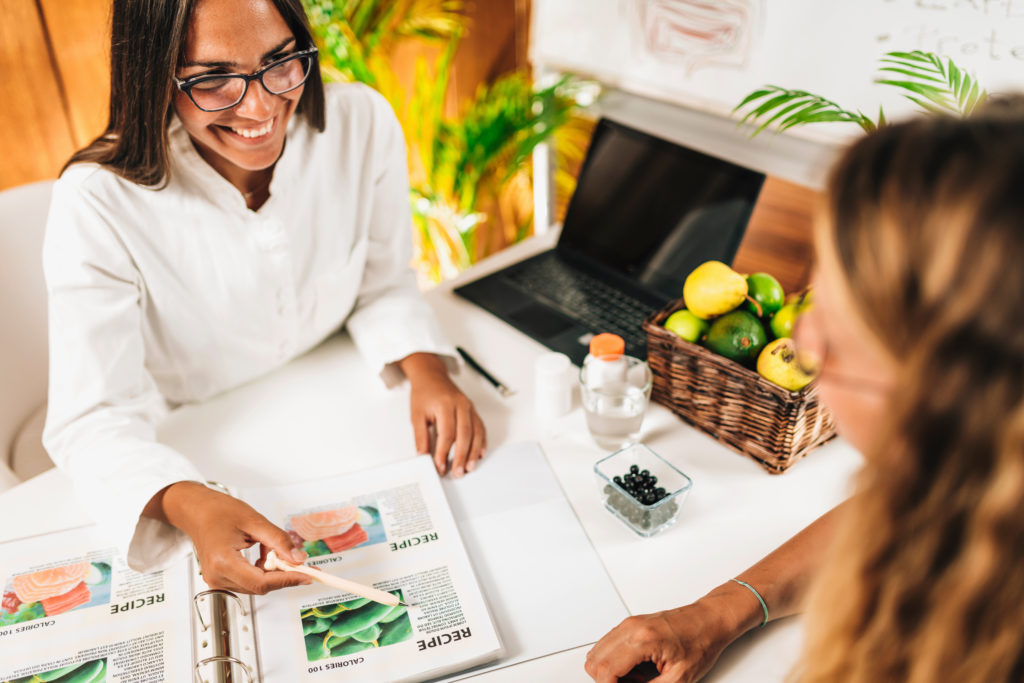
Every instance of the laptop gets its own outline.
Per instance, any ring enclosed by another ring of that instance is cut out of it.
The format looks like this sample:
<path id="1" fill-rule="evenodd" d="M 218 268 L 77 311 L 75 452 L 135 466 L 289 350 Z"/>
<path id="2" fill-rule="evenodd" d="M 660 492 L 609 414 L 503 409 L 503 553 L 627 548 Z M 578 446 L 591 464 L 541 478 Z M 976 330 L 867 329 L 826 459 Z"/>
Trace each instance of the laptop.
<path id="1" fill-rule="evenodd" d="M 732 263 L 765 178 L 763 174 L 631 128 L 606 118 L 597 124 L 555 247 L 455 289 L 457 294 L 478 305 L 552 349 L 567 354 L 577 366 L 583 363 L 592 335 L 609 331 L 624 337 L 627 354 L 646 359 L 646 337 L 640 325 L 647 316 L 682 296 L 683 281 L 692 270 L 709 259 Z"/>

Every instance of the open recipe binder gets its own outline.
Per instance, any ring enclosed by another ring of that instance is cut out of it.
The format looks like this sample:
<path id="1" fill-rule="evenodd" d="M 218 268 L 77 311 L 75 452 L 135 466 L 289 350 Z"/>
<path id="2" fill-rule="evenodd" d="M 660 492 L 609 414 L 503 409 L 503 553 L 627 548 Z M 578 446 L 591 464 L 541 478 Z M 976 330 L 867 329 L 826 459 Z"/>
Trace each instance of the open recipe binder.
<path id="1" fill-rule="evenodd" d="M 168 681 L 236 682 L 361 681 L 417 681 L 439 677 L 496 660 L 502 655 L 502 645 L 430 458 L 417 458 L 333 479 L 237 492 L 240 497 L 291 534 L 311 556 L 306 564 L 397 595 L 412 607 L 391 607 L 315 584 L 252 597 L 206 588 L 191 556 L 168 569 L 148 574 L 133 572 L 91 526 L 0 544 L 0 582 L 4 582 L 0 621 L 0 681 L 56 681 L 62 683 Z"/>

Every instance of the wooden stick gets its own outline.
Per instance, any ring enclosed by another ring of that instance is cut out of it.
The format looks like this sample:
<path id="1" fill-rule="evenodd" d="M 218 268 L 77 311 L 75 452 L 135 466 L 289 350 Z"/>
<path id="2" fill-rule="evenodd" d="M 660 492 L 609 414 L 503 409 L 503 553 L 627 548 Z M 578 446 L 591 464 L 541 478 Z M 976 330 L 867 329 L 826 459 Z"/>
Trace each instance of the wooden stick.
<path id="1" fill-rule="evenodd" d="M 271 550 L 266 557 L 264 564 L 264 569 L 269 570 L 292 571 L 304 574 L 325 585 L 363 597 L 384 604 L 394 606 L 402 605 L 408 607 L 407 603 L 401 601 L 396 595 L 352 581 L 303 565 L 297 565 L 283 560 L 277 556 L 275 551 Z"/>

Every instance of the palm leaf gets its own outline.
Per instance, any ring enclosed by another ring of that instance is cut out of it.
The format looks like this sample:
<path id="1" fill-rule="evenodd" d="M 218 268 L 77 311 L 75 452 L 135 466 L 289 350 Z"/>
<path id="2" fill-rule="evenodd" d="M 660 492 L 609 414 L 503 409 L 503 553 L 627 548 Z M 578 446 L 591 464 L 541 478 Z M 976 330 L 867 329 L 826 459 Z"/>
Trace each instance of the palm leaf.
<path id="1" fill-rule="evenodd" d="M 971 114 L 975 108 L 987 98 L 987 94 L 970 74 L 956 66 L 950 57 L 945 60 L 930 52 L 915 51 L 911 52 L 889 52 L 879 61 L 884 65 L 878 69 L 885 74 L 897 74 L 906 78 L 878 78 L 876 82 L 904 90 L 903 96 L 930 113 L 951 113 L 966 116 Z"/>
<path id="2" fill-rule="evenodd" d="M 402 18 L 395 27 L 396 34 L 402 36 L 416 36 L 432 40 L 449 40 L 457 33 L 462 33 L 466 24 L 465 3 L 461 0 L 407 0 L 408 7 Z"/>
<path id="3" fill-rule="evenodd" d="M 737 125 L 748 122 L 761 124 L 752 132 L 751 138 L 774 124 L 778 133 L 794 126 L 827 121 L 839 121 L 855 123 L 870 131 L 876 125 L 861 113 L 845 110 L 833 101 L 818 95 L 800 90 L 791 90 L 772 85 L 768 85 L 747 95 L 734 109 L 734 113 L 747 106 L 748 110 Z"/>

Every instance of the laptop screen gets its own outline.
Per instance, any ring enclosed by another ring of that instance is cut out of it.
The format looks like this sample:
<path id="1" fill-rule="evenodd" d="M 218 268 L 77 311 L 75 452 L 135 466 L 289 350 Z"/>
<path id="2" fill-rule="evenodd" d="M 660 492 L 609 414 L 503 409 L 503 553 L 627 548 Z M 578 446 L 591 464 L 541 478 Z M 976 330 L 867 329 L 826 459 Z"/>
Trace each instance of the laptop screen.
<path id="1" fill-rule="evenodd" d="M 763 174 L 618 124 L 603 118 L 597 126 L 567 212 L 558 246 L 559 253 L 608 268 L 670 299 L 681 296 L 684 279 L 693 269 L 709 259 L 732 263 L 764 179 Z"/>

